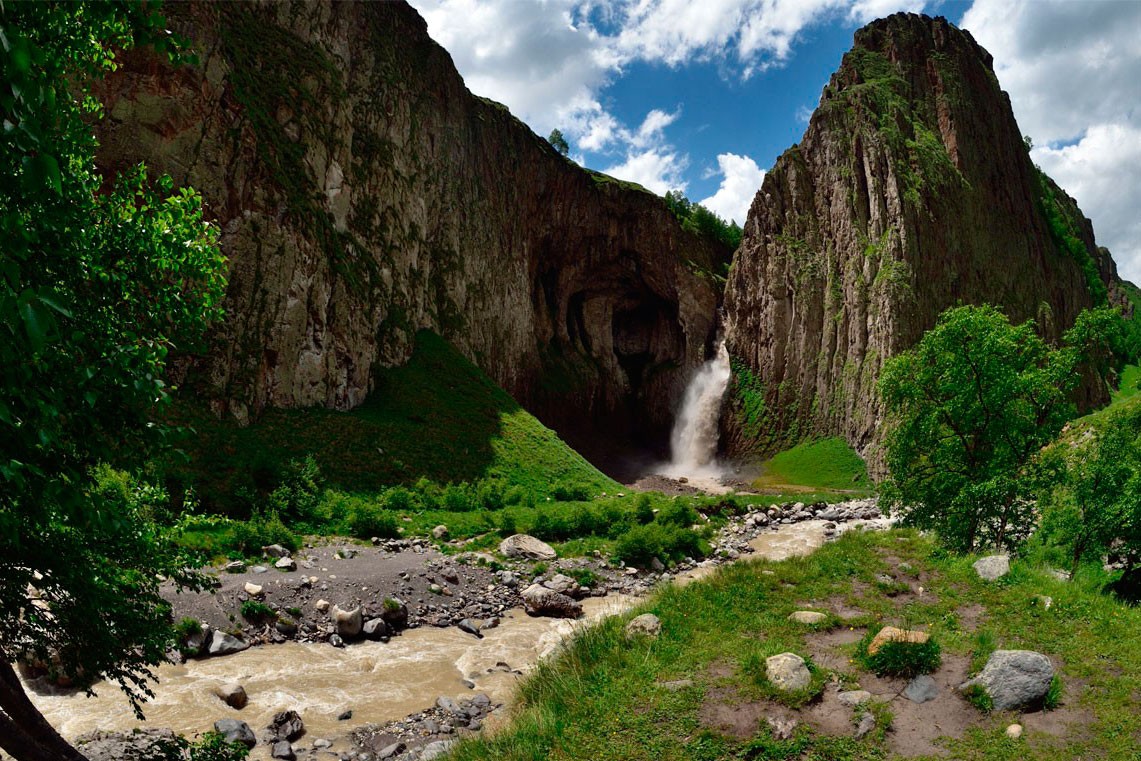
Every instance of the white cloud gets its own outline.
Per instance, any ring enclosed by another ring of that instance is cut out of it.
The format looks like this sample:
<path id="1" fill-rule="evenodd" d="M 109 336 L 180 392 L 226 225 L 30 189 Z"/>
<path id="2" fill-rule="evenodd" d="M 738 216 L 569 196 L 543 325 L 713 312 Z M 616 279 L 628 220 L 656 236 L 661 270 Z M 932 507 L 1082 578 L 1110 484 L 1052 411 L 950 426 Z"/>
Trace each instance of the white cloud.
<path id="1" fill-rule="evenodd" d="M 1095 227 L 1099 244 L 1109 248 L 1118 264 L 1121 275 L 1135 282 L 1141 281 L 1141 191 L 1138 172 L 1141 162 L 1141 127 L 1122 124 L 1093 126 L 1079 142 L 1060 148 L 1038 147 L 1031 153 L 1034 159 L 1044 170 L 1073 196 L 1087 215 L 1096 210 Z"/>
<path id="2" fill-rule="evenodd" d="M 765 173 L 751 157 L 725 153 L 717 156 L 720 173 L 723 177 L 717 193 L 699 202 L 724 219 L 735 221 L 740 225 L 744 224 L 751 202 L 761 186 Z"/>
<path id="3" fill-rule="evenodd" d="M 652 148 L 648 150 L 629 153 L 624 162 L 604 169 L 605 173 L 620 179 L 635 182 L 660 195 L 664 195 L 667 191 L 676 190 L 685 191 L 687 185 L 683 178 L 683 173 L 688 164 L 687 158 L 667 149 Z"/>
<path id="4" fill-rule="evenodd" d="M 1141 280 L 1141 237 L 1135 209 L 1141 208 L 1141 111 L 1141 33 L 1141 2 L 1068 2 L 1056 0 L 976 0 L 960 22 L 994 57 L 998 80 L 1009 93 L 1020 128 L 1038 144 L 1033 158 L 1078 201 L 1084 213 L 1092 218 L 1099 243 L 1111 249 L 1124 277 Z"/>

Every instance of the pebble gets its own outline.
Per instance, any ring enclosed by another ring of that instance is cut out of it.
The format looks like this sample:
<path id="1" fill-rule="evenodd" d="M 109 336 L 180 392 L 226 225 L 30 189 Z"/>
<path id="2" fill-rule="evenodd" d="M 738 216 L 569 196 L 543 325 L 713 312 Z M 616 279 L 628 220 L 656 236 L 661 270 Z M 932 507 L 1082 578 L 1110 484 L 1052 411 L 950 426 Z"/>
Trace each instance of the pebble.
<path id="1" fill-rule="evenodd" d="M 1005 731 L 1006 736 L 1011 739 L 1018 739 L 1022 736 L 1023 728 L 1020 724 L 1015 723 L 1008 726 Z"/>

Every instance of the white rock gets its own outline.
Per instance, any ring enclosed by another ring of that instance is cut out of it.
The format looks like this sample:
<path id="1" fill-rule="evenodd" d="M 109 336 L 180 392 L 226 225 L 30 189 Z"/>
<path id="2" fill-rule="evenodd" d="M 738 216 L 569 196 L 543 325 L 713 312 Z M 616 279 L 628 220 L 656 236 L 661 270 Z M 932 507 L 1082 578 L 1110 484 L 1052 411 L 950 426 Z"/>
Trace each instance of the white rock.
<path id="1" fill-rule="evenodd" d="M 260 598 L 263 594 L 263 587 L 246 581 L 243 588 L 245 593 L 251 597 Z"/>
<path id="2" fill-rule="evenodd" d="M 974 569 L 980 578 L 989 581 L 994 581 L 1010 572 L 1009 556 L 1005 555 L 993 555 L 981 558 L 972 565 Z"/>
<path id="3" fill-rule="evenodd" d="M 631 639 L 643 636 L 653 638 L 659 637 L 661 630 L 661 623 L 659 618 L 653 614 L 648 613 L 637 616 L 628 623 L 625 628 L 625 634 L 627 639 Z"/>
<path id="4" fill-rule="evenodd" d="M 1011 739 L 1018 739 L 1022 736 L 1023 728 L 1021 725 L 1016 723 L 1008 726 L 1005 731 L 1006 736 Z"/>
<path id="5" fill-rule="evenodd" d="M 791 652 L 787 652 L 766 658 L 766 677 L 777 688 L 784 691 L 793 691 L 807 688 L 811 681 L 811 675 L 803 658 Z"/>
<path id="6" fill-rule="evenodd" d="M 808 625 L 813 625 L 821 623 L 827 619 L 827 614 L 814 611 L 796 611 L 789 615 L 788 619 L 795 622 Z"/>

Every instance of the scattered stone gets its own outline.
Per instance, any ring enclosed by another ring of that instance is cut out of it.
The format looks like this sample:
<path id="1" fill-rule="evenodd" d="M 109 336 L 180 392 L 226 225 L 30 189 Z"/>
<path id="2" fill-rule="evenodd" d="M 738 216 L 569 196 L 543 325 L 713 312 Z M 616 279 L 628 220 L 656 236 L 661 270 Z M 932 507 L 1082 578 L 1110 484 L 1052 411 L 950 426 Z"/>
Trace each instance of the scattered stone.
<path id="1" fill-rule="evenodd" d="M 317 749 L 325 749 L 331 747 L 333 744 L 331 740 L 320 738 L 313 741 L 313 747 Z"/>
<path id="2" fill-rule="evenodd" d="M 479 623 L 472 619 L 466 618 L 460 621 L 457 626 L 460 630 L 470 634 L 480 639 L 484 637 L 480 629 Z"/>
<path id="3" fill-rule="evenodd" d="M 778 741 L 785 741 L 790 740 L 798 724 L 798 720 L 791 718 L 783 718 L 771 716 L 766 716 L 766 720 L 770 727 L 774 739 Z"/>
<path id="4" fill-rule="evenodd" d="M 267 728 L 273 740 L 284 740 L 291 741 L 295 740 L 304 734 L 304 725 L 301 718 L 296 711 L 289 710 L 276 713 Z"/>
<path id="5" fill-rule="evenodd" d="M 536 538 L 525 534 L 515 534 L 503 540 L 499 546 L 499 552 L 506 557 L 548 561 L 557 559 L 557 552 L 547 544 Z"/>
<path id="6" fill-rule="evenodd" d="M 439 584 L 433 583 L 429 585 L 428 591 L 433 594 L 442 594 L 444 590 Z"/>
<path id="7" fill-rule="evenodd" d="M 351 559 L 357 556 L 358 553 L 356 549 L 348 547 L 337 549 L 336 556 L 342 559 Z"/>
<path id="8" fill-rule="evenodd" d="M 242 560 L 236 560 L 228 563 L 223 567 L 224 571 L 228 573 L 235 574 L 241 573 L 245 571 L 247 566 Z"/>
<path id="9" fill-rule="evenodd" d="M 1009 559 L 1009 555 L 994 555 L 981 558 L 972 565 L 974 569 L 980 578 L 989 581 L 993 581 L 1004 576 L 1009 573 L 1010 569 Z"/>
<path id="10" fill-rule="evenodd" d="M 271 557 L 280 558 L 290 557 L 291 553 L 287 548 L 279 544 L 272 544 L 261 548 L 263 555 Z"/>
<path id="11" fill-rule="evenodd" d="M 387 623 L 383 618 L 374 618 L 365 622 L 362 627 L 362 632 L 367 639 L 372 640 L 380 640 L 391 636 L 391 630 Z"/>
<path id="12" fill-rule="evenodd" d="M 347 721 L 352 719 L 353 715 L 353 711 L 350 709 L 342 712 L 337 716 L 337 721 Z"/>
<path id="13" fill-rule="evenodd" d="M 910 681 L 903 693 L 904 697 L 919 705 L 934 699 L 938 696 L 939 689 L 937 684 L 933 678 L 929 675 L 924 674 L 917 676 Z"/>
<path id="14" fill-rule="evenodd" d="M 1020 724 L 1015 723 L 1008 726 L 1005 731 L 1006 736 L 1011 739 L 1017 740 L 1022 736 L 1023 728 Z"/>
<path id="15" fill-rule="evenodd" d="M 256 574 L 263 574 L 268 572 L 268 568 L 262 565 L 254 565 L 249 569 L 251 573 Z"/>
<path id="16" fill-rule="evenodd" d="M 1038 652 L 1022 650 L 996 650 L 990 657 L 979 675 L 963 684 L 960 690 L 976 685 L 983 688 L 991 699 L 995 710 L 1009 710 L 1040 703 L 1049 691 L 1054 674 L 1054 668 L 1048 657 Z"/>
<path id="17" fill-rule="evenodd" d="M 215 688 L 214 694 L 231 707 L 239 710 L 245 707 L 248 703 L 248 696 L 243 686 L 236 683 L 228 683 Z"/>
<path id="18" fill-rule="evenodd" d="M 346 639 L 351 639 L 360 635 L 363 627 L 362 608 L 358 606 L 350 610 L 344 610 L 337 606 L 333 606 L 332 615 L 337 634 Z"/>
<path id="19" fill-rule="evenodd" d="M 336 648 L 345 648 L 345 641 L 339 634 L 333 634 L 329 636 L 328 640 L 328 644 Z"/>
<path id="20" fill-rule="evenodd" d="M 901 642 L 919 644 L 927 643 L 929 637 L 929 633 L 915 630 L 905 630 L 890 626 L 884 626 L 872 640 L 867 649 L 868 655 L 875 655 L 887 642 Z"/>
<path id="21" fill-rule="evenodd" d="M 405 751 L 407 747 L 404 742 L 397 742 L 385 747 L 378 752 L 377 758 L 383 761 L 390 759 Z"/>
<path id="22" fill-rule="evenodd" d="M 866 702 L 872 698 L 871 693 L 863 689 L 840 692 L 838 695 L 838 699 L 841 704 L 851 707 L 854 707 Z"/>
<path id="23" fill-rule="evenodd" d="M 582 607 L 580 603 L 565 595 L 546 588 L 539 584 L 534 584 L 523 591 L 522 595 L 526 612 L 530 615 L 575 618 L 582 616 Z"/>
<path id="24" fill-rule="evenodd" d="M 640 637 L 644 637 L 657 638 L 661 632 L 661 623 L 659 618 L 653 614 L 647 613 L 638 616 L 631 620 L 625 627 L 625 635 L 627 639 L 632 639 Z"/>
<path id="25" fill-rule="evenodd" d="M 807 688 L 811 681 L 811 675 L 803 658 L 791 652 L 786 652 L 766 658 L 766 677 L 777 688 L 784 691 L 793 691 Z"/>
<path id="26" fill-rule="evenodd" d="M 243 589 L 246 594 L 253 598 L 260 598 L 263 594 L 263 588 L 261 585 L 257 585 L 247 581 L 244 585 Z"/>
<path id="27" fill-rule="evenodd" d="M 274 565 L 277 569 L 285 571 L 293 571 L 297 570 L 297 564 L 291 557 L 283 557 L 276 561 Z"/>
<path id="28" fill-rule="evenodd" d="M 452 740 L 440 741 L 432 742 L 425 746 L 420 756 L 420 761 L 430 761 L 444 755 L 454 746 L 456 741 Z"/>
<path id="29" fill-rule="evenodd" d="M 234 719 L 223 719 L 214 722 L 214 730 L 223 736 L 226 741 L 231 743 L 236 742 L 241 743 L 252 749 L 256 743 L 256 737 L 246 722 Z"/>
<path id="30" fill-rule="evenodd" d="M 286 637 L 292 637 L 296 635 L 298 631 L 298 625 L 294 622 L 283 618 L 279 618 L 274 625 L 276 631 Z"/>
<path id="31" fill-rule="evenodd" d="M 281 759 L 284 761 L 294 761 L 296 756 L 292 747 L 291 743 L 285 740 L 274 741 L 271 750 L 271 756 L 276 759 Z"/>
<path id="32" fill-rule="evenodd" d="M 249 648 L 249 644 L 229 634 L 215 629 L 210 631 L 210 637 L 206 647 L 206 651 L 209 656 L 223 656 L 243 651 Z"/>
<path id="33" fill-rule="evenodd" d="M 815 625 L 824 622 L 827 618 L 827 614 L 819 612 L 803 610 L 804 611 L 796 611 L 789 615 L 788 619 L 792 621 L 807 625 Z"/>
<path id="34" fill-rule="evenodd" d="M 875 728 L 875 717 L 869 712 L 864 712 L 861 716 L 857 724 L 855 735 L 857 739 L 864 737 Z"/>
<path id="35" fill-rule="evenodd" d="M 321 613 L 325 613 L 329 611 L 331 607 L 331 603 L 324 599 L 318 599 L 314 606 L 317 611 Z"/>
<path id="36" fill-rule="evenodd" d="M 445 539 L 449 533 L 448 527 L 445 525 L 438 525 L 432 529 L 432 537 L 439 540 Z"/>
<path id="37" fill-rule="evenodd" d="M 96 731 L 76 738 L 76 747 L 89 761 L 147 761 L 151 759 L 169 758 L 171 750 L 178 745 L 173 731 L 169 729 L 136 729 L 128 733 Z M 9 760 L 11 756 L 2 756 Z"/>

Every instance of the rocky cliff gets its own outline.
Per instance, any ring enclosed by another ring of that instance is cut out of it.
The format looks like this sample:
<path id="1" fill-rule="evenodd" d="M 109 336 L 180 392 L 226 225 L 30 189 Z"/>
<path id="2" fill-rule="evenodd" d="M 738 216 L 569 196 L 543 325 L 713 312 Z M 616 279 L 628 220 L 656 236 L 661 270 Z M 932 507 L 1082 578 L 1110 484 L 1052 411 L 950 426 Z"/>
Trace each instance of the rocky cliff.
<path id="1" fill-rule="evenodd" d="M 1034 317 L 1047 337 L 1057 338 L 1082 309 L 1119 295 L 1113 260 L 1095 245 L 1091 226 L 1068 196 L 1035 168 L 992 66 L 991 56 L 966 33 L 940 18 L 898 13 L 857 31 L 853 47 L 827 85 L 801 143 L 785 152 L 767 175 L 753 203 L 726 290 L 728 346 L 735 368 L 734 394 L 723 420 L 728 448 L 736 454 L 773 447 L 808 435 L 841 435 L 876 463 L 875 443 L 881 412 L 874 386 L 884 359 L 912 345 L 947 307 L 960 303 L 995 303 L 1017 322 Z M 1103 391 L 1092 384 L 1084 392 L 1089 402 Z"/>
<path id="2" fill-rule="evenodd" d="M 580 423 L 606 418 L 611 434 L 637 429 L 663 435 L 688 370 L 703 359 L 713 332 L 718 295 L 709 273 L 728 253 L 682 230 L 660 199 L 638 187 L 585 171 L 561 156 L 501 106 L 468 93 L 448 54 L 428 37 L 424 21 L 405 3 L 172 3 L 167 10 L 171 27 L 194 42 L 199 63 L 172 70 L 151 53 L 135 52 L 100 86 L 108 117 L 99 127 L 100 159 L 108 171 L 140 161 L 202 191 L 231 264 L 226 319 L 207 353 L 190 363 L 190 380 L 215 409 L 245 421 L 267 406 L 352 408 L 371 392 L 373 367 L 400 364 L 408 357 L 416 330 L 426 328 L 443 335 L 530 409 L 574 440 Z"/>

